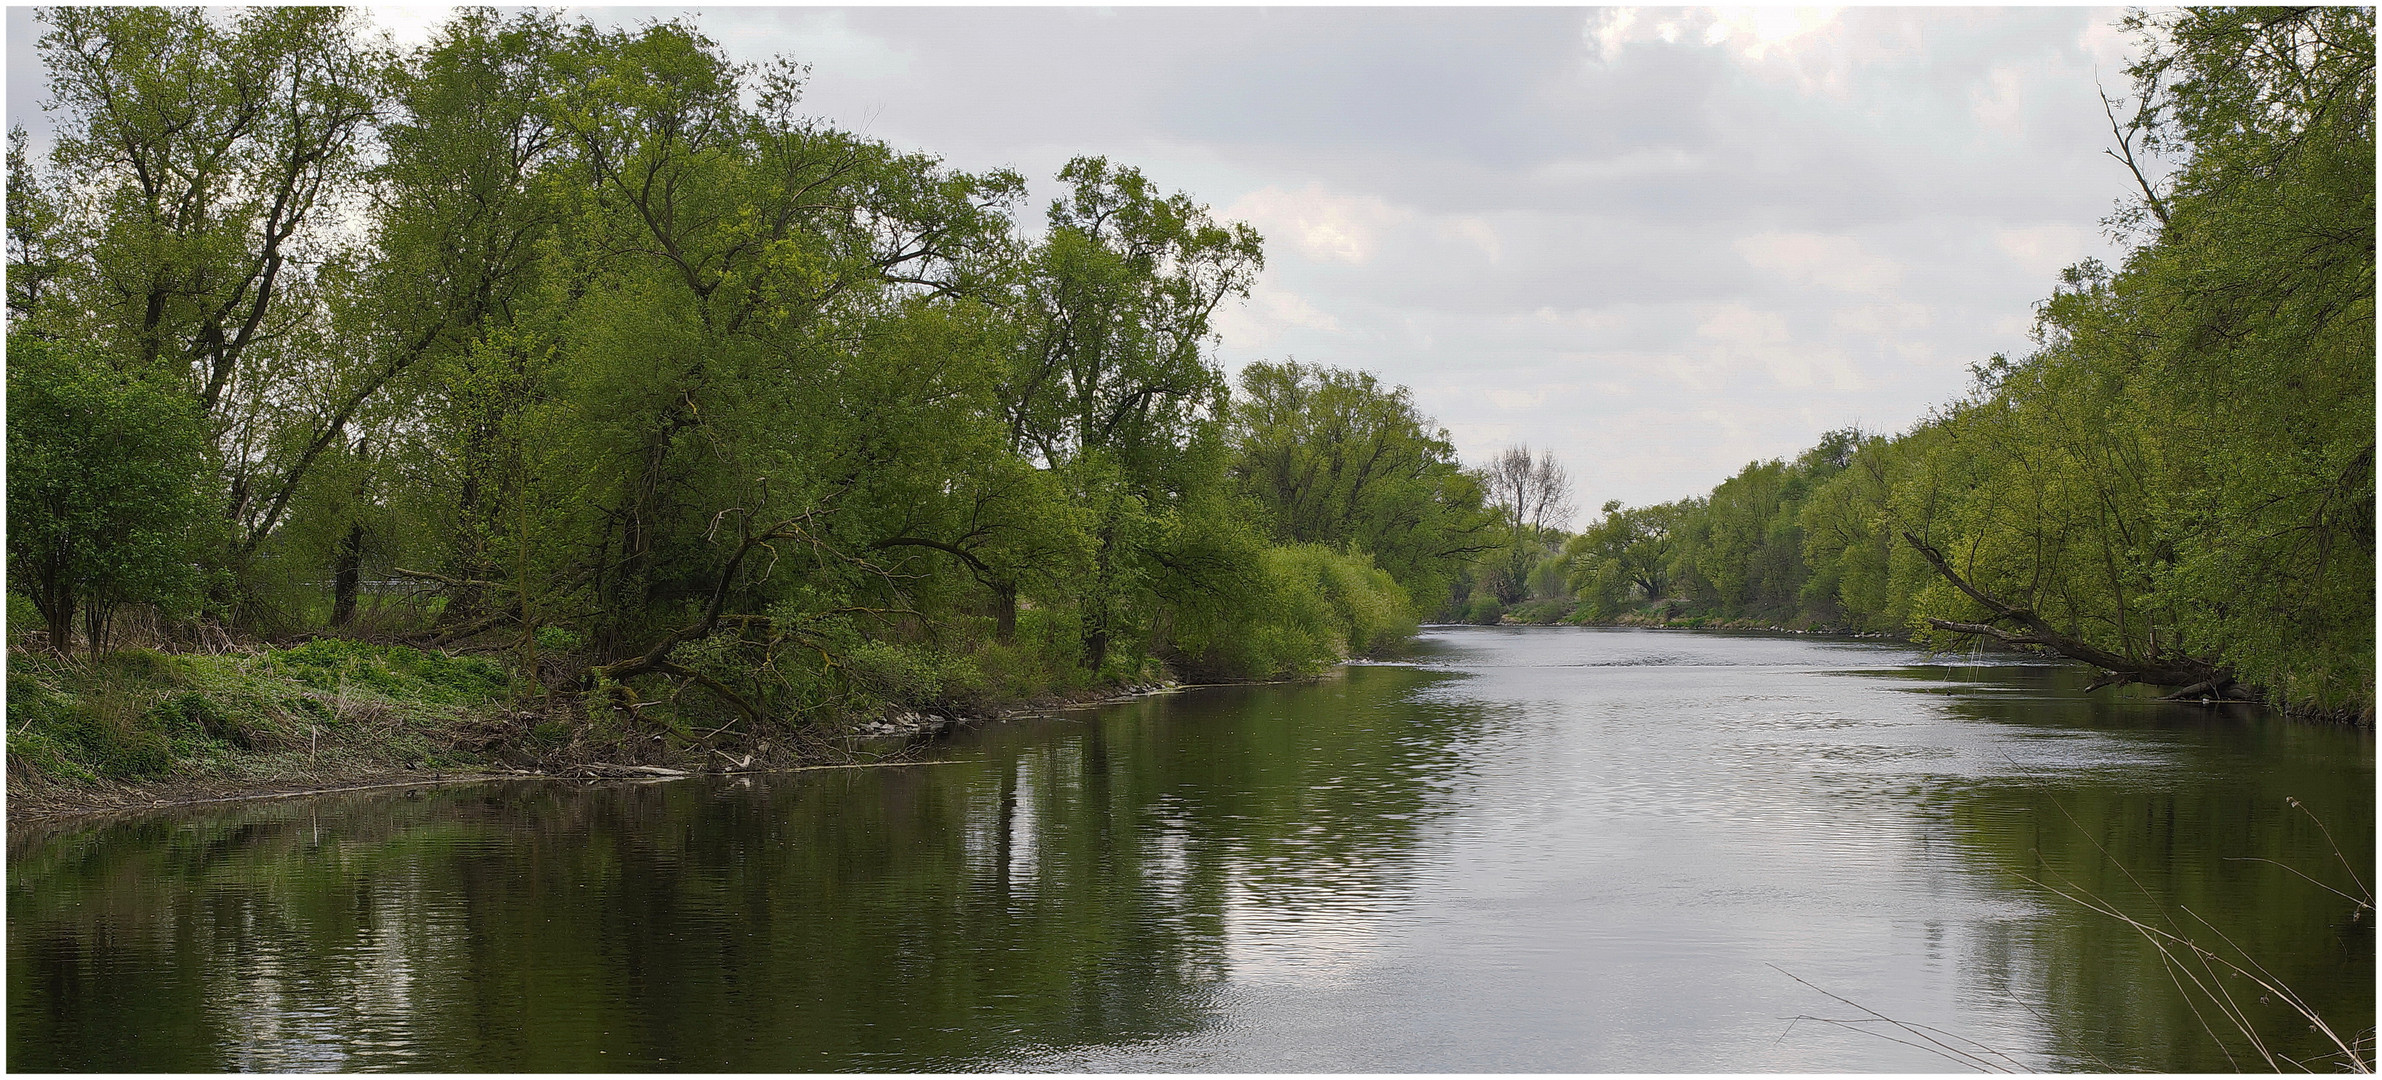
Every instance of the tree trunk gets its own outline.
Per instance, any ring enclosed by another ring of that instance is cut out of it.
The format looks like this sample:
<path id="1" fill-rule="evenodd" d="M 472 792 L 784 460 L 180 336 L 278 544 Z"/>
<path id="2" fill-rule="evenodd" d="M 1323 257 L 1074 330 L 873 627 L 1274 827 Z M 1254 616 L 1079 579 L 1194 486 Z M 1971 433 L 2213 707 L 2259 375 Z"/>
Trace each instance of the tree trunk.
<path id="1" fill-rule="evenodd" d="M 57 590 L 61 595 L 56 596 L 51 603 L 43 608 L 50 648 L 61 656 L 70 654 L 76 608 L 73 596 L 63 590 Z"/>
<path id="2" fill-rule="evenodd" d="M 361 556 L 365 530 L 360 522 L 354 524 L 340 542 L 336 556 L 334 586 L 335 590 L 334 609 L 331 620 L 333 626 L 346 627 L 352 620 L 360 586 Z"/>
<path id="3" fill-rule="evenodd" d="M 2131 683 L 2170 687 L 2188 687 L 2204 683 L 2219 689 L 2234 685 L 2232 674 L 2215 664 L 2189 656 L 2154 655 L 2144 660 L 2113 653 L 2058 631 L 2033 611 L 1988 596 L 1954 571 L 1940 551 L 1905 530 L 1902 535 L 1947 581 L 1992 613 L 1987 623 L 1965 623 L 1928 617 L 1927 622 L 1938 629 L 1971 636 L 1989 637 L 2010 645 L 2038 647 L 2098 667 L 2111 677 L 2097 681 L 2093 687 Z M 1990 624 L 2004 620 L 2018 624 L 2023 630 L 2014 632 Z"/>
<path id="4" fill-rule="evenodd" d="M 87 653 L 94 657 L 102 655 L 108 650 L 113 614 L 118 605 L 112 600 L 91 599 L 83 605 L 84 633 Z"/>
<path id="5" fill-rule="evenodd" d="M 1018 588 L 1014 582 L 1003 582 L 995 585 L 996 619 L 996 639 L 1000 644 L 1007 645 L 1014 642 L 1018 613 Z"/>

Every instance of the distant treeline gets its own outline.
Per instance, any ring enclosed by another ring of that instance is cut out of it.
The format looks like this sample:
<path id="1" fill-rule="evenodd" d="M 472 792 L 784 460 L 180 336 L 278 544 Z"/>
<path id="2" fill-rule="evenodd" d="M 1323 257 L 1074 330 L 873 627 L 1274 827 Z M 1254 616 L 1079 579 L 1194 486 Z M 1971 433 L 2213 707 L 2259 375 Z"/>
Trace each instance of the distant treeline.
<path id="1" fill-rule="evenodd" d="M 2084 262 L 2039 309 L 2033 352 L 1978 365 L 1970 392 L 1896 437 L 1837 431 L 1795 459 L 1753 463 L 1706 496 L 1628 510 L 1614 503 L 1563 551 L 1580 618 L 1699 617 L 1915 633 L 1943 647 L 1984 639 L 2058 652 L 2131 680 L 2212 698 L 2254 696 L 2312 712 L 2372 717 L 2375 595 L 2374 61 L 2371 8 L 2205 9 L 2129 16 L 2127 29 L 2159 29 L 2163 43 L 2130 70 L 2137 91 L 2130 120 L 2113 111 L 2114 156 L 2143 182 L 2111 223 L 2140 240 L 2118 270 Z M 2164 182 L 2152 183 L 2151 152 L 2180 165 Z"/>
<path id="2" fill-rule="evenodd" d="M 1250 365 L 1234 395 L 1214 354 L 1213 313 L 1245 295 L 1263 263 L 1260 237 L 1126 167 L 1080 157 L 1057 174 L 1064 191 L 1028 229 L 1020 175 L 964 172 L 802 116 L 799 66 L 740 67 L 683 20 L 612 31 L 538 11 L 465 10 L 416 50 L 377 44 L 336 8 L 59 8 L 39 43 L 59 125 L 54 152 L 36 161 L 16 131 L 8 157 L 9 590 L 18 642 L 103 654 L 129 636 L 167 647 L 341 636 L 491 652 L 586 702 L 595 722 L 631 725 L 797 724 L 862 715 L 884 703 L 959 706 L 1159 677 L 1255 678 L 1310 671 L 1399 641 L 1458 590 L 1477 554 L 1502 544 L 1497 506 L 1407 394 L 1355 373 L 1286 363 Z"/>

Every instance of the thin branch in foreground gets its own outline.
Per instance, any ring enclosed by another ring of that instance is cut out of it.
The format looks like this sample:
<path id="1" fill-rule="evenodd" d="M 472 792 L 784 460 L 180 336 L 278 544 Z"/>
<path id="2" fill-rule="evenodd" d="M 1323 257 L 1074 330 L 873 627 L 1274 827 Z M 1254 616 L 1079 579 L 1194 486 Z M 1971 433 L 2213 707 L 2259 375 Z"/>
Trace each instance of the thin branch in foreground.
<path id="1" fill-rule="evenodd" d="M 1903 1045 L 1915 1047 L 1983 1072 L 2029 1072 L 2034 1071 L 2016 1058 L 1970 1038 L 1953 1034 L 1931 1026 L 1896 1020 L 1859 1003 L 1826 990 L 1774 964 L 1765 964 L 1798 983 L 1835 1001 L 1868 1014 L 1865 1020 L 1846 1020 L 1806 1015 L 1789 1018 L 1793 1021 L 1809 1020 L 1847 1028 Z M 1924 1045 L 1895 1038 L 1863 1026 L 1877 1023 L 1891 1025 L 1923 1041 Z M 1970 1044 L 1978 1049 L 1972 1051 L 1944 1042 L 1936 1035 Z M 2005 1067 L 1992 1060 L 1998 1058 L 2009 1063 L 2011 1067 Z"/>

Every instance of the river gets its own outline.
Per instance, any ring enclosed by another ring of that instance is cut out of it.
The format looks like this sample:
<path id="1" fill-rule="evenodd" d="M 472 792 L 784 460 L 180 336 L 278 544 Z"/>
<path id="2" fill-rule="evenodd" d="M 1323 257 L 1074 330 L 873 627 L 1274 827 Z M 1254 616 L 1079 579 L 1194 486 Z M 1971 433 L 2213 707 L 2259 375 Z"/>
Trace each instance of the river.
<path id="1" fill-rule="evenodd" d="M 1856 1071 L 2266 1069 L 2273 1054 L 2331 1072 L 2340 1049 L 2288 1009 L 2286 987 L 2371 1059 L 2375 997 L 2373 886 L 2374 746 L 2371 732 L 2080 692 L 2090 672 L 1999 657 L 1945 659 L 1879 643 L 1791 635 L 1561 628 L 1428 629 L 1412 663 L 1352 667 L 1314 684 L 1204 689 L 968 730 L 915 766 L 649 783 L 521 781 L 230 805 L 12 835 L 8 855 L 7 1065 L 13 1070 Z M 2265 988 L 2215 965 L 2170 963 L 2142 932 L 2093 904 L 2195 940 L 2263 974 Z"/>

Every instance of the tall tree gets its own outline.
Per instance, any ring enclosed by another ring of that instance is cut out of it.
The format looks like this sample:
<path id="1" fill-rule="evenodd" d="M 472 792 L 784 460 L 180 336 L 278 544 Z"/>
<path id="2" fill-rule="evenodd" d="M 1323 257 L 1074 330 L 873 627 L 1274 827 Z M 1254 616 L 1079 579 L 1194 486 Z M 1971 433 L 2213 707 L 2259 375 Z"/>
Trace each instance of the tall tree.
<path id="1" fill-rule="evenodd" d="M 182 377 L 220 434 L 236 557 L 252 554 L 323 447 L 336 441 L 346 418 L 390 376 L 364 357 L 326 356 L 308 370 L 267 356 L 322 328 L 322 276 L 308 269 L 348 258 L 332 220 L 352 194 L 376 108 L 387 57 L 359 43 L 345 12 L 329 8 L 246 8 L 221 21 L 200 8 L 56 8 L 42 12 L 52 29 L 39 44 L 62 125 L 53 158 L 61 177 L 54 190 L 72 192 L 81 250 L 59 282 L 55 320 L 103 347 L 116 365 Z"/>
<path id="2" fill-rule="evenodd" d="M 1701 510 L 1700 505 L 1673 503 L 1628 509 L 1615 499 L 1602 506 L 1602 518 L 1566 543 L 1563 553 L 1568 585 L 1582 600 L 1590 617 L 1608 617 L 1620 613 L 1633 600 L 1646 604 L 1671 598 L 1674 562 L 1679 544 L 1677 529 L 1681 516 Z"/>
<path id="3" fill-rule="evenodd" d="M 1406 387 L 1384 388 L 1372 374 L 1320 366 L 1258 362 L 1244 367 L 1231 411 L 1235 456 L 1232 468 L 1238 489 L 1266 510 L 1277 540 L 1367 553 L 1415 597 L 1436 606 L 1447 596 L 1452 579 L 1479 553 L 1494 547 L 1478 481 L 1463 471 L 1446 434 L 1417 410 Z"/>
<path id="4" fill-rule="evenodd" d="M 1027 326 L 1002 396 L 1014 445 L 1062 475 L 1069 492 L 1092 512 L 1092 571 L 1079 593 L 1084 661 L 1098 669 L 1127 619 L 1131 598 L 1166 576 L 1194 589 L 1213 559 L 1158 558 L 1169 536 L 1186 536 L 1185 503 L 1213 490 L 1221 476 L 1220 444 L 1213 429 L 1226 387 L 1210 352 L 1214 310 L 1229 298 L 1244 296 L 1262 265 L 1261 240 L 1247 225 L 1222 226 L 1185 194 L 1163 195 L 1137 170 L 1080 157 L 1058 174 L 1071 190 L 1049 206 L 1047 235 L 1030 255 L 1019 304 Z"/>
<path id="5" fill-rule="evenodd" d="M 1567 525 L 1574 512 L 1571 481 L 1567 470 L 1548 451 L 1533 453 L 1526 444 L 1505 449 L 1483 469 L 1483 485 L 1488 503 L 1500 513 L 1504 533 L 1503 556 L 1491 569 L 1491 586 L 1500 602 L 1510 605 L 1530 596 L 1530 575 L 1541 561 L 1556 554 L 1548 545 L 1548 533 Z"/>
<path id="6" fill-rule="evenodd" d="M 2042 313 L 2040 350 L 2003 371 L 1987 394 L 1954 418 L 1986 463 L 1977 497 L 1956 502 L 1954 538 L 1912 527 L 1911 542 L 1938 567 L 1944 584 L 1927 615 L 1938 630 L 2043 646 L 2109 669 L 2113 679 L 2187 687 L 2200 694 L 2252 693 L 2324 709 L 2372 699 L 2374 162 L 2372 12 L 2363 9 L 2205 9 L 2129 17 L 2151 45 L 2133 71 L 2140 105 L 2132 132 L 2149 148 L 2183 158 L 2167 191 L 2146 187 L 2135 221 L 2160 223 L 2117 273 L 2080 266 Z"/>

